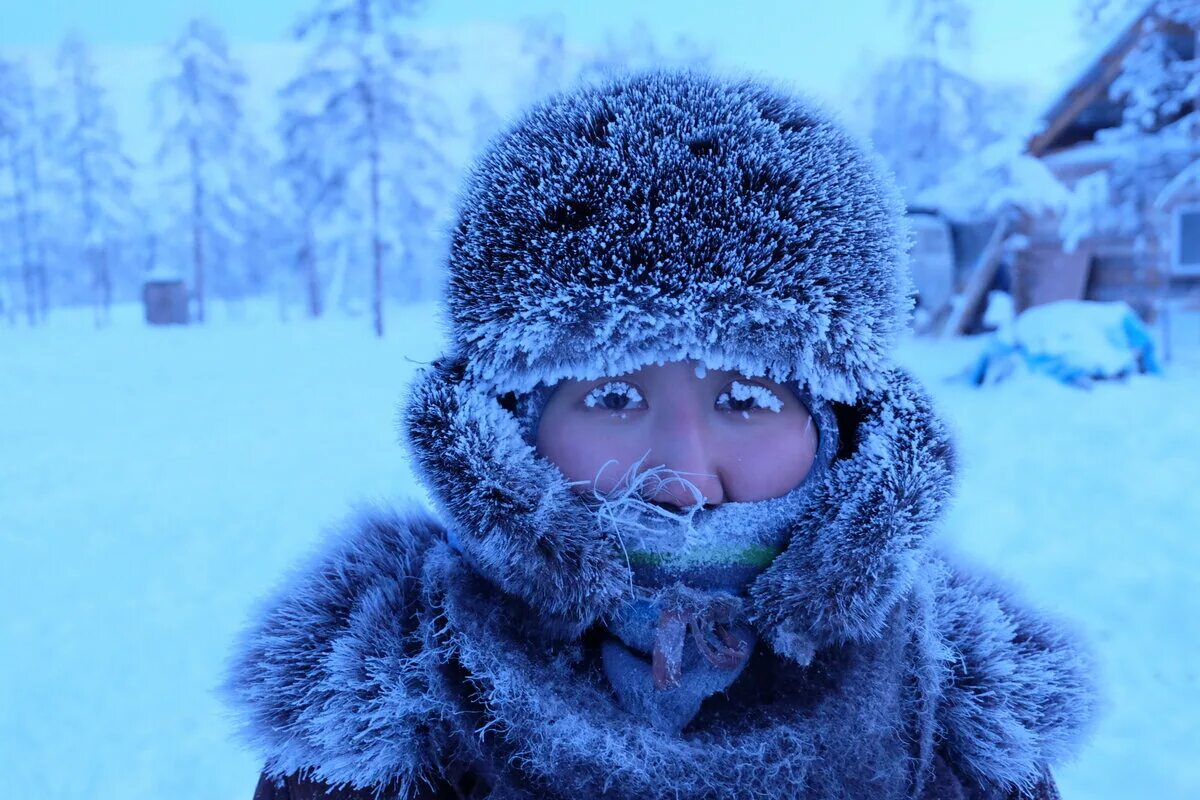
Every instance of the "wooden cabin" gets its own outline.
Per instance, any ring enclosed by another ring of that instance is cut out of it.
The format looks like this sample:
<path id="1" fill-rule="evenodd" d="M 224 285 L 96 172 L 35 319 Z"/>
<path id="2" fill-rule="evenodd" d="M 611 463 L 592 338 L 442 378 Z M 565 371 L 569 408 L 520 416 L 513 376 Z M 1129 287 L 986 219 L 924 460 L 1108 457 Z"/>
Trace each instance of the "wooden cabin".
<path id="1" fill-rule="evenodd" d="M 1167 45 L 1181 61 L 1196 59 L 1200 52 L 1199 31 L 1158 17 L 1153 2 L 1114 33 L 1050 106 L 1027 145 L 1028 154 L 1039 159 L 1074 196 L 1070 209 L 1022 216 L 1011 223 L 1026 241 L 1012 263 L 1012 289 L 1016 310 L 1061 299 L 1125 300 L 1149 321 L 1164 301 L 1200 294 L 1200 124 L 1194 99 L 1183 98 L 1176 112 L 1135 137 L 1114 135 L 1126 108 L 1110 96 L 1110 88 L 1143 36 L 1162 31 Z"/>

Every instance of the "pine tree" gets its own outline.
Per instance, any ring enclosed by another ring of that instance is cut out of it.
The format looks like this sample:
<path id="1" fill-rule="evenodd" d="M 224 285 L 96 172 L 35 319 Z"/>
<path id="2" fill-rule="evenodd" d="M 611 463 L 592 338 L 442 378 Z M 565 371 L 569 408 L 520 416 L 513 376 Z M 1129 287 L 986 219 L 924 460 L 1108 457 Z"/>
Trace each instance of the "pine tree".
<path id="1" fill-rule="evenodd" d="M 229 290 L 241 295 L 259 295 L 278 279 L 276 266 L 285 262 L 294 243 L 294 232 L 291 228 L 286 184 L 278 170 L 277 157 L 246 131 L 238 140 L 232 159 L 240 179 L 230 184 L 227 205 L 237 228 L 229 240 L 229 263 L 238 265 L 228 275 Z"/>
<path id="2" fill-rule="evenodd" d="M 76 37 L 70 37 L 61 44 L 57 60 L 60 133 L 53 144 L 56 160 L 73 202 L 75 224 L 70 227 L 72 241 L 65 243 L 69 253 L 79 253 L 88 268 L 97 324 L 107 323 L 113 298 L 115 246 L 122 234 L 129 229 L 134 213 L 130 198 L 133 168 L 131 162 L 123 153 L 112 110 L 97 79 L 95 66 L 86 45 Z"/>
<path id="3" fill-rule="evenodd" d="M 296 28 L 296 36 L 311 48 L 301 74 L 284 89 L 284 103 L 291 109 L 288 135 L 314 143 L 329 157 L 318 166 L 319 179 L 304 189 L 302 203 L 326 219 L 337 214 L 354 221 L 357 207 L 364 207 L 371 266 L 371 303 L 375 333 L 382 337 L 385 264 L 413 262 L 420 238 L 429 235 L 425 221 L 437 205 L 429 191 L 445 173 L 440 144 L 449 134 L 449 122 L 442 103 L 430 87 L 429 76 L 439 68 L 438 55 L 422 45 L 406 28 L 418 11 L 418 0 L 321 0 Z M 333 207 L 332 189 L 348 208 Z M 315 257 L 309 248 L 306 258 Z"/>
<path id="4" fill-rule="evenodd" d="M 36 89 L 24 64 L 0 60 L 0 235 L 14 244 L 3 248 L 15 257 L 20 290 L 12 290 L 7 307 L 0 295 L 0 312 L 12 319 L 17 313 L 17 295 L 21 295 L 27 321 L 32 325 L 45 318 L 49 306 L 46 268 L 44 223 L 45 202 L 40 170 L 42 144 L 39 139 L 42 127 L 35 98 Z"/>
<path id="5" fill-rule="evenodd" d="M 196 299 L 196 320 L 205 322 L 206 279 L 215 261 L 212 256 L 236 243 L 241 234 L 238 210 L 234 202 L 238 181 L 239 154 L 245 137 L 241 95 L 246 80 L 242 68 L 232 57 L 222 31 L 207 21 L 193 18 L 168 50 L 168 74 L 154 87 L 156 113 L 163 131 L 163 142 L 158 154 L 158 162 L 174 173 L 172 184 L 187 193 L 186 214 L 189 223 L 193 272 L 193 293 Z"/>
<path id="6" fill-rule="evenodd" d="M 326 307 L 319 266 L 321 249 L 318 228 L 321 220 L 331 218 L 344 203 L 346 175 L 330 149 L 323 146 L 321 118 L 293 104 L 284 106 L 280 127 L 284 151 L 280 172 L 288 186 L 289 216 L 296 243 L 291 261 L 295 264 L 303 282 L 307 313 L 312 318 L 320 317 Z M 285 102 L 294 98 L 285 94 Z"/>

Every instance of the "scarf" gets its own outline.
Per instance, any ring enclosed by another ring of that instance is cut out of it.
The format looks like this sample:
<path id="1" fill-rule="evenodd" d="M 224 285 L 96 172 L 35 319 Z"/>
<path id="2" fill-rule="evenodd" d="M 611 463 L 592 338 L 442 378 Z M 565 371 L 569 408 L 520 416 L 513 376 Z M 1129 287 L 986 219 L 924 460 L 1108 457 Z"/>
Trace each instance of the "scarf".
<path id="1" fill-rule="evenodd" d="M 619 529 L 634 580 L 632 595 L 604 620 L 610 636 L 600 647 L 605 673 L 622 707 L 663 731 L 677 735 L 696 715 L 705 699 L 728 688 L 744 671 L 758 638 L 746 614 L 743 591 L 784 549 L 787 517 L 792 516 L 832 461 L 838 442 L 836 419 L 829 406 L 802 390 L 796 382 L 788 385 L 809 411 L 818 429 L 819 441 L 812 469 L 799 485 L 779 499 L 729 504 L 676 516 L 634 503 L 634 514 L 609 514 L 608 521 Z"/>

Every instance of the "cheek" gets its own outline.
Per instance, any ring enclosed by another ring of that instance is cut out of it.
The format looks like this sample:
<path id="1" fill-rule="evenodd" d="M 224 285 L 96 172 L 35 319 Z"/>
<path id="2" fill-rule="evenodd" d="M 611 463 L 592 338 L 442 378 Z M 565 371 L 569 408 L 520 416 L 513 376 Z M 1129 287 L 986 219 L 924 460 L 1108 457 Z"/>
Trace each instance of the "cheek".
<path id="1" fill-rule="evenodd" d="M 739 434 L 725 438 L 722 443 L 721 473 L 728 499 L 737 502 L 749 502 L 782 496 L 802 482 L 812 470 L 817 446 L 816 432 L 805 416 L 797 419 L 784 418 L 760 425 L 746 426 Z"/>
<path id="2" fill-rule="evenodd" d="M 645 454 L 644 437 L 636 433 L 631 425 L 614 425 L 609 421 L 599 422 L 589 414 L 545 419 L 538 432 L 537 445 L 538 454 L 555 464 L 569 481 L 585 481 L 600 491 L 611 491 L 619 482 L 619 478 L 630 465 Z"/>

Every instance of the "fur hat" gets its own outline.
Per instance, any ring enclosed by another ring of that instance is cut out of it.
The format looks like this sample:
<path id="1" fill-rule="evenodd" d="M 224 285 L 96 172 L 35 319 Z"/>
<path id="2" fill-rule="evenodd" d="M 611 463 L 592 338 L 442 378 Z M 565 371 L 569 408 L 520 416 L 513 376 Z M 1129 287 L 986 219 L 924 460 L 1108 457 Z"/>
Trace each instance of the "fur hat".
<path id="1" fill-rule="evenodd" d="M 705 73 L 648 72 L 561 96 L 537 106 L 490 146 L 467 181 L 451 246 L 448 300 L 454 343 L 473 380 L 498 389 L 522 391 L 566 377 L 585 378 L 622 374 L 650 362 L 697 358 L 712 368 L 805 382 L 818 397 L 851 402 L 864 389 L 876 388 L 911 306 L 903 206 L 891 180 L 869 152 L 814 106 L 758 82 L 723 81 Z"/>

